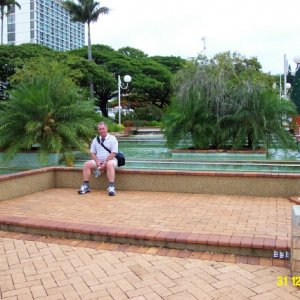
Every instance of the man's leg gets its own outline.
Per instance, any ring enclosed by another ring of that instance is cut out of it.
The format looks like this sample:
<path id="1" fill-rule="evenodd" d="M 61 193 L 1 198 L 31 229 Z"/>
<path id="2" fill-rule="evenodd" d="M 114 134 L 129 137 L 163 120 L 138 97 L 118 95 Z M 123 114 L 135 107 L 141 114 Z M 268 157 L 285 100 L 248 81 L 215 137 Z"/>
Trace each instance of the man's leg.
<path id="1" fill-rule="evenodd" d="M 78 191 L 79 194 L 84 194 L 90 192 L 89 181 L 91 174 L 91 170 L 94 169 L 95 169 L 96 165 L 94 161 L 92 160 L 88 160 L 90 161 L 85 162 L 83 166 L 83 183 Z"/>
<path id="2" fill-rule="evenodd" d="M 106 167 L 107 177 L 109 183 L 108 192 L 109 196 L 115 196 L 116 194 L 114 182 L 115 180 L 115 170 L 117 166 L 117 163 L 115 159 L 113 160 L 111 160 L 106 163 Z"/>
<path id="3" fill-rule="evenodd" d="M 90 160 L 86 162 L 85 162 L 83 166 L 83 180 L 85 181 L 89 181 L 90 179 L 92 169 L 95 169 L 96 167 L 96 165 L 94 160 Z"/>

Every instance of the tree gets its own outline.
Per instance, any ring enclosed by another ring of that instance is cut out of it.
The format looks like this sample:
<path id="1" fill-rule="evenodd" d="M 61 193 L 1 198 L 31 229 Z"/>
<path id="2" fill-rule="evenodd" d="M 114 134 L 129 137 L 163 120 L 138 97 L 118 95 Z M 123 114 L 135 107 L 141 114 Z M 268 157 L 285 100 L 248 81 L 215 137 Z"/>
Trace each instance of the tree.
<path id="1" fill-rule="evenodd" d="M 35 143 L 39 145 L 39 152 L 43 162 L 48 152 L 54 152 L 69 153 L 74 150 L 86 151 L 88 144 L 95 133 L 95 125 L 98 120 L 98 114 L 94 112 L 92 101 L 83 100 L 81 96 L 78 88 L 66 74 L 68 69 L 64 67 L 60 67 L 57 63 L 49 63 L 45 66 L 46 72 L 37 70 L 37 74 L 32 74 L 24 70 L 26 74 L 16 87 L 11 93 L 10 100 L 1 102 L 0 119 L 0 147 L 6 151 L 6 158 L 11 159 L 21 150 L 30 150 Z"/>
<path id="2" fill-rule="evenodd" d="M 15 45 L 0 45 L 0 58 L 1 56 L 0 65 L 0 100 L 7 99 L 9 98 L 9 92 L 13 85 L 10 77 L 16 72 L 17 68 L 22 68 L 25 62 L 31 58 L 44 55 L 48 57 L 55 56 L 55 52 L 48 47 L 36 44 L 29 44 Z"/>
<path id="3" fill-rule="evenodd" d="M 186 65 L 186 60 L 180 57 L 170 56 L 152 56 L 151 59 L 167 67 L 171 73 L 175 74 Z"/>
<path id="4" fill-rule="evenodd" d="M 128 89 L 123 93 L 125 94 L 122 98 L 122 106 L 127 105 L 133 108 L 153 104 L 161 108 L 165 106 L 169 103 L 171 94 L 171 82 L 173 75 L 168 67 L 150 58 L 143 51 L 129 47 L 125 47 L 116 51 L 110 47 L 105 45 L 93 45 L 93 59 L 96 64 L 102 67 L 113 75 L 115 79 L 114 87 L 112 85 L 109 94 L 107 89 L 104 93 L 99 94 L 99 90 L 95 89 L 95 93 L 100 99 L 102 113 L 104 114 L 104 109 L 109 100 L 117 97 L 117 75 L 123 76 L 129 73 L 133 78 Z M 71 53 L 84 57 L 87 57 L 84 49 L 71 50 Z"/>
<path id="5" fill-rule="evenodd" d="M 300 114 L 300 68 L 299 68 L 296 73 L 294 79 L 293 85 L 292 86 L 291 99 L 296 106 L 298 114 Z"/>
<path id="6" fill-rule="evenodd" d="M 16 6 L 20 9 L 21 7 L 19 3 L 17 1 L 13 0 L 0 0 L 0 9 L 1 27 L 1 45 L 3 45 L 3 41 L 4 29 L 3 24 L 4 26 L 4 16 L 6 13 L 8 16 L 12 7 Z"/>
<path id="7" fill-rule="evenodd" d="M 190 63 L 175 76 L 174 97 L 164 119 L 164 132 L 166 136 L 168 147 L 173 148 L 185 141 L 192 144 L 194 148 L 199 149 L 207 148 L 220 149 L 227 148 L 240 149 L 246 146 L 254 150 L 263 146 L 268 149 L 272 146 L 286 149 L 296 147 L 292 135 L 283 128 L 282 121 L 295 114 L 295 108 L 291 102 L 280 99 L 270 84 L 269 78 L 255 67 L 244 65 L 242 57 L 228 53 L 220 53 L 210 60 L 202 57 Z"/>
<path id="8" fill-rule="evenodd" d="M 86 23 L 88 30 L 88 60 L 92 61 L 92 52 L 90 26 L 91 22 L 96 22 L 98 19 L 100 14 L 109 14 L 109 7 L 100 7 L 100 3 L 96 1 L 92 0 L 78 0 L 78 4 L 71 0 L 68 0 L 63 2 L 64 7 L 69 10 L 72 20 L 76 22 Z M 90 87 L 90 95 L 91 99 L 94 98 L 93 84 L 91 80 Z"/>

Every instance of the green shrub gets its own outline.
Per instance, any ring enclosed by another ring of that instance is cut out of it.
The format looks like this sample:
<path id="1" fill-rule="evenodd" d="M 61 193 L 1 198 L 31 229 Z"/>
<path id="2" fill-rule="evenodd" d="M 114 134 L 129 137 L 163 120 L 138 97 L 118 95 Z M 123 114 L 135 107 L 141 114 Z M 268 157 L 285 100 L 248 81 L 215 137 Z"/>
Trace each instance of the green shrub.
<path id="1" fill-rule="evenodd" d="M 161 109 L 158 107 L 154 105 L 146 105 L 148 106 L 137 108 L 135 111 L 135 119 L 146 121 L 160 121 L 162 118 L 163 113 Z"/>

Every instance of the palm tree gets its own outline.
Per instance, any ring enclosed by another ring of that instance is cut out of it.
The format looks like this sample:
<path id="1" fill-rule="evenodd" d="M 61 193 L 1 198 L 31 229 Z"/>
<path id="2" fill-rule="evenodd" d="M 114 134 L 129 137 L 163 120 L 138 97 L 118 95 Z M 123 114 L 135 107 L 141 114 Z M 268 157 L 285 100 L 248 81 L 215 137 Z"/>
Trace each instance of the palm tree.
<path id="1" fill-rule="evenodd" d="M 46 162 L 49 152 L 69 154 L 74 150 L 86 151 L 90 139 L 94 136 L 95 130 L 94 126 L 98 117 L 94 111 L 92 102 L 87 100 L 83 100 L 78 93 L 78 88 L 67 78 L 60 72 L 58 72 L 42 76 L 38 74 L 31 79 L 26 78 L 18 84 L 15 90 L 12 90 L 10 100 L 1 102 L 0 117 L 0 148 L 6 150 L 6 159 L 10 161 L 19 151 L 30 150 L 34 144 L 38 144 L 40 157 L 42 162 Z"/>
<path id="2" fill-rule="evenodd" d="M 3 25 L 4 27 L 4 16 L 5 14 L 9 14 L 9 9 L 14 5 L 19 7 L 20 8 L 21 8 L 20 4 L 17 1 L 13 0 L 0 0 L 0 9 L 1 27 L 1 45 L 3 44 L 3 40 L 4 30 Z M 5 9 L 6 7 L 6 11 Z"/>
<path id="3" fill-rule="evenodd" d="M 100 3 L 96 1 L 92 0 L 78 0 L 78 4 L 71 0 L 67 0 L 63 2 L 64 6 L 70 13 L 72 21 L 76 22 L 87 23 L 88 31 L 88 60 L 92 61 L 92 52 L 91 39 L 90 26 L 91 22 L 96 22 L 100 14 L 109 14 L 109 7 L 100 7 Z M 90 85 L 90 97 L 92 98 L 94 97 L 93 88 L 93 84 L 91 80 Z"/>

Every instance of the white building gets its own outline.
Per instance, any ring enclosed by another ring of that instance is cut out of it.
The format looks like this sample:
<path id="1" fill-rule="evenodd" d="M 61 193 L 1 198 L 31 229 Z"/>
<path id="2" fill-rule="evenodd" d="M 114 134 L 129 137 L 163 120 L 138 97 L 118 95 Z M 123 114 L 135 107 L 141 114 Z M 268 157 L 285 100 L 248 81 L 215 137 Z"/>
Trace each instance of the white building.
<path id="1" fill-rule="evenodd" d="M 60 0 L 20 0 L 16 1 L 21 5 L 21 10 L 17 6 L 13 8 L 8 16 L 4 18 L 4 44 L 14 44 L 33 43 L 45 45 L 52 49 L 61 51 L 74 49 L 83 47 L 85 43 L 85 25 L 81 23 L 71 21 L 68 11 L 63 8 Z"/>

